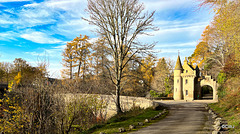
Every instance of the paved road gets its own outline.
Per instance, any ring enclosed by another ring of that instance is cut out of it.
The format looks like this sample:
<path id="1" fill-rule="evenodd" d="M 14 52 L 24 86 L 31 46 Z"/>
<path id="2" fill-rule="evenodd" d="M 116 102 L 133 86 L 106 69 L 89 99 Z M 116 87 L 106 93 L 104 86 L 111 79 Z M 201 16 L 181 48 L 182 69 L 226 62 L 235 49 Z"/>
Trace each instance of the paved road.
<path id="1" fill-rule="evenodd" d="M 202 130 L 207 120 L 207 112 L 204 108 L 204 104 L 208 103 L 212 103 L 214 101 L 207 100 L 209 101 L 195 101 L 191 102 L 177 101 L 159 101 L 159 103 L 161 103 L 165 104 L 169 106 L 170 112 L 168 116 L 162 120 L 147 127 L 131 133 L 132 134 L 198 134 L 203 133 Z"/>

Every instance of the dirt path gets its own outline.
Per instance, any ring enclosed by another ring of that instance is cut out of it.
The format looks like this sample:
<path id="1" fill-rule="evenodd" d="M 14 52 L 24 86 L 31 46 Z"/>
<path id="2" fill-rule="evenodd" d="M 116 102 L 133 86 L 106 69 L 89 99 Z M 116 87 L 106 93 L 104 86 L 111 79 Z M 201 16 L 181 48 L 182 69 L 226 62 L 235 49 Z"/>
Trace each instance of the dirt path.
<path id="1" fill-rule="evenodd" d="M 169 107 L 170 111 L 169 115 L 165 118 L 162 120 L 147 127 L 131 133 L 132 134 L 200 134 L 202 130 L 207 119 L 206 114 L 207 116 L 207 112 L 204 108 L 204 104 L 214 102 L 209 100 L 207 101 L 195 101 L 191 102 L 177 101 L 159 101 L 159 103 L 161 103 L 165 104 Z"/>

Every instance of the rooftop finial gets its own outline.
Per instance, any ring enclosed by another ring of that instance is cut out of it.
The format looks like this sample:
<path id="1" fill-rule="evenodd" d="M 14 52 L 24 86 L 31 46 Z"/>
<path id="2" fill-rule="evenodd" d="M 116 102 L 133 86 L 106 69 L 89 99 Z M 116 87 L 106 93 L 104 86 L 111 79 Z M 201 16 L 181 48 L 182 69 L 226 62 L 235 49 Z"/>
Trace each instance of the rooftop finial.
<path id="1" fill-rule="evenodd" d="M 178 49 L 178 57 L 180 55 L 180 51 Z"/>

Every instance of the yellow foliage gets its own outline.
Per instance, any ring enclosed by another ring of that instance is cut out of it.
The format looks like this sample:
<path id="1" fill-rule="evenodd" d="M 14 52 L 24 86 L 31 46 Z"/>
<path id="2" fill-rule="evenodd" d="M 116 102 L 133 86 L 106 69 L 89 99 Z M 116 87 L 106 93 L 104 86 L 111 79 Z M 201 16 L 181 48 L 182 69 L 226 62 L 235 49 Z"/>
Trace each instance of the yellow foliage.
<path id="1" fill-rule="evenodd" d="M 89 63 L 86 62 L 92 60 L 88 57 L 90 57 L 90 48 L 92 44 L 90 43 L 89 42 L 89 37 L 85 35 L 84 36 L 80 35 L 81 36 L 77 37 L 72 41 L 67 43 L 63 53 L 62 52 L 63 59 L 62 59 L 64 67 L 68 68 L 63 70 L 62 71 L 62 75 L 63 77 L 70 76 L 70 79 L 72 79 L 74 73 L 76 72 L 73 72 L 74 68 L 77 67 L 77 77 L 79 76 L 80 70 L 85 71 L 86 71 L 86 68 L 89 67 Z"/>
<path id="2" fill-rule="evenodd" d="M 12 81 L 8 84 L 8 88 L 9 90 L 7 91 L 11 92 L 14 84 L 19 85 L 21 81 L 22 75 L 21 77 L 21 72 L 17 72 L 19 73 L 14 77 L 14 81 Z"/>
<path id="3" fill-rule="evenodd" d="M 28 120 L 27 116 L 24 113 L 24 112 L 23 108 L 19 106 L 17 101 L 16 101 L 14 97 L 12 98 L 11 98 L 7 95 L 6 94 L 3 100 L 1 100 L 2 102 L 3 109 L 1 114 L 4 116 L 1 118 L 0 119 L 0 132 L 9 133 L 21 133 L 21 131 L 24 126 L 24 122 L 27 122 Z"/>
<path id="4" fill-rule="evenodd" d="M 18 72 L 17 76 L 14 77 L 14 79 L 16 83 L 16 85 L 19 85 L 22 77 L 21 74 L 21 72 Z"/>
<path id="5" fill-rule="evenodd" d="M 155 64 L 154 62 L 155 60 L 153 57 L 149 56 L 147 57 L 143 60 L 141 61 L 142 65 L 140 69 L 141 72 L 143 72 L 143 77 L 145 80 L 146 81 L 149 83 L 151 83 L 153 78 L 153 70 L 152 70 Z"/>

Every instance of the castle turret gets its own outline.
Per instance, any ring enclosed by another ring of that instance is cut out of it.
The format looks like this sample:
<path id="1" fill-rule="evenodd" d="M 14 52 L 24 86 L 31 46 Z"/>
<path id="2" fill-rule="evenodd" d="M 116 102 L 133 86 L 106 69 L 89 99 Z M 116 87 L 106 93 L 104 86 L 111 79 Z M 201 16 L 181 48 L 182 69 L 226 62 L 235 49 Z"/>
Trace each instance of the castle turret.
<path id="1" fill-rule="evenodd" d="M 174 69 L 174 94 L 173 92 L 174 96 L 174 100 L 182 100 L 183 98 L 182 82 L 182 79 L 181 74 L 183 70 L 180 58 L 180 56 L 178 56 L 178 57 L 175 68 Z"/>

